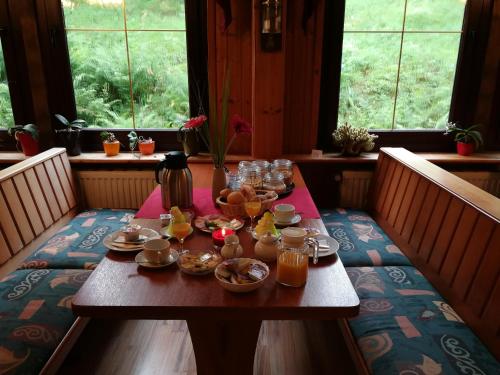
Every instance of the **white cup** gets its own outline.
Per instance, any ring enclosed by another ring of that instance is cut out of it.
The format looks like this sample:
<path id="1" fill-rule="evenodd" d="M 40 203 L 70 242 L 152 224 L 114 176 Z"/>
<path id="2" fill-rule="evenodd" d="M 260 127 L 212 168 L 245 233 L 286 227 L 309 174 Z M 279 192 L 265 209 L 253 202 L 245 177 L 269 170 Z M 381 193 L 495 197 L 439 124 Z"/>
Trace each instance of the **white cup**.
<path id="1" fill-rule="evenodd" d="M 282 223 L 290 223 L 294 217 L 295 215 L 295 208 L 296 207 L 291 204 L 277 204 L 274 208 L 274 214 L 277 222 Z"/>
<path id="2" fill-rule="evenodd" d="M 281 239 L 283 244 L 290 247 L 300 248 L 300 247 L 304 246 L 307 235 L 307 231 L 305 229 L 298 227 L 288 227 L 281 230 Z"/>
<path id="3" fill-rule="evenodd" d="M 160 264 L 166 263 L 170 254 L 170 241 L 163 239 L 153 239 L 145 242 L 143 251 L 144 257 L 149 263 Z"/>

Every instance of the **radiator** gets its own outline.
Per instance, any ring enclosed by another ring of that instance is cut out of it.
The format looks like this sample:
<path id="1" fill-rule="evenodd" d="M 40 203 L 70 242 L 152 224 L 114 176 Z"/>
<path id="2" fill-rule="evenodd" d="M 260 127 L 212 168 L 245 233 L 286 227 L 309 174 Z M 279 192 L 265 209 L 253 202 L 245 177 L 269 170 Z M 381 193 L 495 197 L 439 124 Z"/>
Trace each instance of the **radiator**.
<path id="1" fill-rule="evenodd" d="M 353 208 L 358 208 L 362 209 L 366 208 L 369 188 L 372 172 L 366 171 L 343 171 L 340 188 L 340 207 Z M 500 198 L 500 172 L 470 171 L 450 172 L 495 196 Z"/>
<path id="2" fill-rule="evenodd" d="M 86 208 L 123 208 L 138 209 L 157 185 L 154 178 L 154 172 L 150 171 L 136 171 L 132 170 L 120 171 L 102 171 L 76 171 L 76 176 L 80 186 L 81 200 Z"/>

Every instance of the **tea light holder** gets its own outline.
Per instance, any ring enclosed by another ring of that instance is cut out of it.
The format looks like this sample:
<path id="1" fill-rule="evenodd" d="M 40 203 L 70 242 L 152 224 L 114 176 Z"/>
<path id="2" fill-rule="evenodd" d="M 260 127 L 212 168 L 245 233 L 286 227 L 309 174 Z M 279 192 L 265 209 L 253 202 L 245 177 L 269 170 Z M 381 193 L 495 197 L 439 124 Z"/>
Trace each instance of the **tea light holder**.
<path id="1" fill-rule="evenodd" d="M 222 228 L 216 230 L 212 232 L 212 237 L 214 245 L 215 246 L 220 248 L 220 247 L 224 246 L 224 242 L 225 238 L 226 237 L 235 233 L 235 231 L 231 229 L 227 228 Z"/>

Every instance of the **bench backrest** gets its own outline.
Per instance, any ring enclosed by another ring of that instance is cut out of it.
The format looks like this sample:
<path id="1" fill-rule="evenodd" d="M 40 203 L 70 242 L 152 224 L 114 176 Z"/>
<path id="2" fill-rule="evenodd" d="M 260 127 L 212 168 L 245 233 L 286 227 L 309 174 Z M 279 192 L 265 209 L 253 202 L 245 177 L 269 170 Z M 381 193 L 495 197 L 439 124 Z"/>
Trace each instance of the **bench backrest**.
<path id="1" fill-rule="evenodd" d="M 39 236 L 62 217 L 77 206 L 77 197 L 70 165 L 64 148 L 53 148 L 0 171 L 0 264 L 4 263 Z"/>
<path id="2" fill-rule="evenodd" d="M 376 172 L 372 181 L 370 209 L 375 220 L 428 279 L 498 358 L 500 353 L 500 200 L 480 189 L 403 148 L 382 148 L 378 159 Z"/>

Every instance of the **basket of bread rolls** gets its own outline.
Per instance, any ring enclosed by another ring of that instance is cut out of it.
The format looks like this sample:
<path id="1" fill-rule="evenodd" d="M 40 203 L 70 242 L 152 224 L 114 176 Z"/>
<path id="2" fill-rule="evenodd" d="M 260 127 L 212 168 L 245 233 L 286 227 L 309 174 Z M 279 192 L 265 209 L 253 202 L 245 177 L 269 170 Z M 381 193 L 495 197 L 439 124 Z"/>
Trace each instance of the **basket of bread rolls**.
<path id="1" fill-rule="evenodd" d="M 245 210 L 244 203 L 257 198 L 261 200 L 261 209 L 259 216 L 263 214 L 266 211 L 271 209 L 273 203 L 278 197 L 277 193 L 273 191 L 256 190 L 252 187 L 248 185 L 242 185 L 240 189 L 235 191 L 228 189 L 224 189 L 220 192 L 220 196 L 216 200 L 224 215 L 230 217 L 248 217 Z"/>

